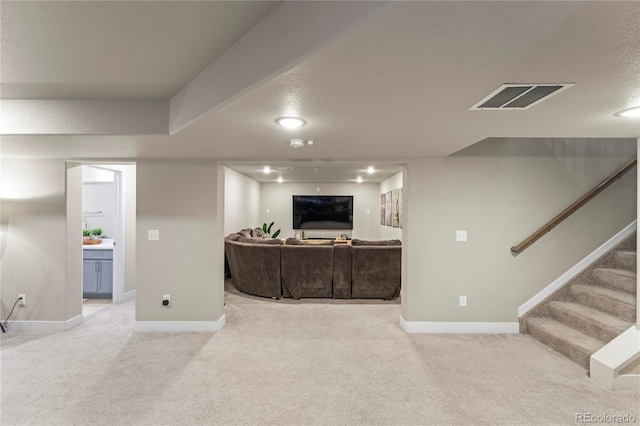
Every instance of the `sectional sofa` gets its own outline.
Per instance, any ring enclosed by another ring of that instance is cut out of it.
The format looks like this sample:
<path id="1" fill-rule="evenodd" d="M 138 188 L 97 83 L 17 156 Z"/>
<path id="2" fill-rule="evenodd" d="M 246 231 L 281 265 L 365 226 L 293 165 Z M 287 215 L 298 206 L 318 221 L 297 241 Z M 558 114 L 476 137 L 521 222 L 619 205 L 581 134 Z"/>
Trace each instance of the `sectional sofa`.
<path id="1" fill-rule="evenodd" d="M 234 286 L 240 291 L 257 296 L 277 298 L 283 297 L 302 298 L 369 298 L 392 299 L 399 296 L 401 277 L 401 242 L 397 240 L 370 241 L 354 239 L 350 244 L 334 244 L 334 241 L 316 242 L 312 243 L 291 238 L 285 241 L 277 239 L 265 239 L 259 229 L 246 229 L 225 238 L 225 249 Z"/>

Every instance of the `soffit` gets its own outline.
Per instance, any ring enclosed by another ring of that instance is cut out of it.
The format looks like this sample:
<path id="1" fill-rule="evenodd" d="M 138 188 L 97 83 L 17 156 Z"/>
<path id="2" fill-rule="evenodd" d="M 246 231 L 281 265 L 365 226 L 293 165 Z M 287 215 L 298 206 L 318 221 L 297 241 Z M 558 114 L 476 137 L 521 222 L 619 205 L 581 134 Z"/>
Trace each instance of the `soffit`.
<path id="1" fill-rule="evenodd" d="M 640 103 L 638 80 L 640 73 L 640 4 L 633 2 L 397 2 L 355 30 L 333 41 L 291 68 L 253 88 L 248 93 L 214 111 L 172 136 L 111 137 L 107 136 L 3 137 L 3 152 L 14 155 L 71 156 L 98 158 L 157 158 L 300 161 L 397 160 L 419 157 L 443 157 L 490 137 L 525 138 L 532 143 L 545 138 L 634 138 L 640 136 L 639 122 L 614 116 L 615 112 Z M 525 111 L 468 111 L 471 106 L 502 84 L 517 82 L 576 82 L 575 86 Z M 307 125 L 293 132 L 275 125 L 275 117 L 295 114 L 307 119 Z M 295 150 L 288 147 L 288 138 L 314 139 L 314 146 Z"/>

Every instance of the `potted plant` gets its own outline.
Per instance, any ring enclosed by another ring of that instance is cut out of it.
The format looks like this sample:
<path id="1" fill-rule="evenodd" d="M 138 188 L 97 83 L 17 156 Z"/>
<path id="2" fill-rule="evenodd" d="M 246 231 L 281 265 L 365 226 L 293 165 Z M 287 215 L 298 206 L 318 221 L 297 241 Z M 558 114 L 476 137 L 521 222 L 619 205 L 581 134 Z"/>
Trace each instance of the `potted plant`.
<path id="1" fill-rule="evenodd" d="M 271 233 L 272 226 L 274 225 L 274 222 L 270 222 L 272 223 L 267 226 L 267 225 L 265 222 L 262 227 L 263 232 L 273 239 L 277 238 L 281 231 L 281 229 L 279 229 L 273 233 L 273 236 Z"/>

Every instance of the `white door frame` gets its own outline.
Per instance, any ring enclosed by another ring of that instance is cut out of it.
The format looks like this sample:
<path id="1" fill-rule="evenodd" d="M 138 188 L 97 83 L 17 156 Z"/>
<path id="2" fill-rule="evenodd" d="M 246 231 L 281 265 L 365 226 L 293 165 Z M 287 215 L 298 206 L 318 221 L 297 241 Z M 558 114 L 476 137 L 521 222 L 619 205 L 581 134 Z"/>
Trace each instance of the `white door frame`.
<path id="1" fill-rule="evenodd" d="M 124 239 L 125 213 L 124 181 L 125 177 L 122 171 L 114 170 L 114 182 L 116 190 L 116 214 L 114 228 L 114 234 L 113 263 L 114 261 L 112 299 L 113 303 L 120 303 L 124 297 L 125 287 L 125 248 Z"/>

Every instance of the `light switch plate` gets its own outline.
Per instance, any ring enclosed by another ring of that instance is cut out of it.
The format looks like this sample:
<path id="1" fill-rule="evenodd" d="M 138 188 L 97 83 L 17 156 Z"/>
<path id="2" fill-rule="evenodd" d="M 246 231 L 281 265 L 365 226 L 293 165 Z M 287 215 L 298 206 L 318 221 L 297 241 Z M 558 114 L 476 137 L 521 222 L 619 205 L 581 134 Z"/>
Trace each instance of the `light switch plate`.
<path id="1" fill-rule="evenodd" d="M 467 231 L 465 230 L 457 230 L 456 233 L 456 241 L 461 242 L 466 242 L 467 240 Z"/>
<path id="2" fill-rule="evenodd" d="M 467 305 L 467 296 L 465 295 L 460 295 L 459 298 L 459 306 L 462 307 L 466 307 Z"/>
<path id="3" fill-rule="evenodd" d="M 148 230 L 148 240 L 151 241 L 158 241 L 159 239 L 159 230 Z"/>

